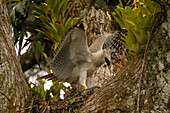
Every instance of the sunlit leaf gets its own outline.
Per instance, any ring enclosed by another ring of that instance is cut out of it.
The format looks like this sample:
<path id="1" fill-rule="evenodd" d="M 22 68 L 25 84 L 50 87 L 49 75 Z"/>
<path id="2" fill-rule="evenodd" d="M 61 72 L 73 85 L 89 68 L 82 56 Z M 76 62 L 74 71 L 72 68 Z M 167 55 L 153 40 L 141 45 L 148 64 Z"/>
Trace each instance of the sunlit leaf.
<path id="1" fill-rule="evenodd" d="M 46 0 L 46 2 L 49 8 L 54 9 L 55 8 L 57 4 L 57 0 Z"/>
<path id="2" fill-rule="evenodd" d="M 160 11 L 158 6 L 156 2 L 150 0 L 146 0 L 136 1 L 137 8 L 133 6 L 134 7 L 126 6 L 124 8 L 121 2 L 121 0 L 119 0 L 120 4 L 117 7 L 114 14 L 113 12 L 113 15 L 114 17 L 121 27 L 122 28 L 126 28 L 128 36 L 125 36 L 125 44 L 126 48 L 130 50 L 134 53 L 138 51 L 139 51 L 140 46 L 149 38 L 149 35 L 150 33 L 155 20 L 154 15 L 155 12 L 156 14 L 156 11 Z"/>

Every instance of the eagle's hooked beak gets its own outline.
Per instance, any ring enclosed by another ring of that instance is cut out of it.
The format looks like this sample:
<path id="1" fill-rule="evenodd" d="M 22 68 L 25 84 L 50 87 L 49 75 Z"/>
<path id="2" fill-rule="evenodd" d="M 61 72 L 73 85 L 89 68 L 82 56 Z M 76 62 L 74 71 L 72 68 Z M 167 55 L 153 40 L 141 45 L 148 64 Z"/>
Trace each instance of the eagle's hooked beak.
<path id="1" fill-rule="evenodd" d="M 105 62 L 106 62 L 108 66 L 110 66 L 110 62 L 108 58 L 106 56 L 105 58 Z"/>

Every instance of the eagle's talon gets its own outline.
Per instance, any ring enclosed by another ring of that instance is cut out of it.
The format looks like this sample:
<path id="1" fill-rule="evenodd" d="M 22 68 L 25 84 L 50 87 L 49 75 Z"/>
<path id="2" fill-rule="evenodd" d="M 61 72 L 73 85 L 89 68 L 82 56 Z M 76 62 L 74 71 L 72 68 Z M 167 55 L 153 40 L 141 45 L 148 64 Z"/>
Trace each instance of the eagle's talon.
<path id="1" fill-rule="evenodd" d="M 83 85 L 84 89 L 88 89 L 88 88 L 85 84 L 84 87 Z"/>

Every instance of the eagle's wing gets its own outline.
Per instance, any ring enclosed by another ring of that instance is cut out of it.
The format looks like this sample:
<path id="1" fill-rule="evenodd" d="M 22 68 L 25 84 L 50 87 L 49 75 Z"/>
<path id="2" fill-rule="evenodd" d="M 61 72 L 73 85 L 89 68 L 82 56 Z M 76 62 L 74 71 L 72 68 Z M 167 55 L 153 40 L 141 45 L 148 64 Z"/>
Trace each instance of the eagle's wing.
<path id="1" fill-rule="evenodd" d="M 94 53 L 101 50 L 102 49 L 111 49 L 118 48 L 116 46 L 120 44 L 120 42 L 118 38 L 118 31 L 114 31 L 116 32 L 106 34 L 101 36 L 94 41 L 90 47 L 90 51 L 93 53 Z"/>
<path id="2" fill-rule="evenodd" d="M 124 40 L 122 40 L 122 39 L 119 35 L 119 31 L 114 31 L 116 32 L 110 33 L 105 35 L 106 39 L 103 44 L 102 47 L 102 49 L 112 49 L 113 51 L 113 49 L 117 50 L 121 50 L 124 49 L 124 46 L 122 42 L 124 42 Z"/>
<path id="3" fill-rule="evenodd" d="M 122 42 L 124 42 L 124 40 L 122 40 L 122 39 L 119 35 L 119 31 L 114 31 L 116 32 L 106 34 L 101 36 L 94 41 L 90 47 L 90 51 L 93 53 L 101 50 L 108 49 L 117 53 L 120 53 L 120 51 L 124 50 L 124 46 Z"/>
<path id="4" fill-rule="evenodd" d="M 101 36 L 99 37 L 93 42 L 89 48 L 89 50 L 93 53 L 95 53 L 103 49 L 102 48 L 102 47 L 106 38 L 105 36 Z"/>
<path id="5" fill-rule="evenodd" d="M 79 27 L 75 27 L 75 26 L 68 30 L 68 31 L 65 35 L 61 41 L 59 45 L 55 51 L 53 57 L 49 60 L 50 66 L 53 72 L 56 77 L 63 80 L 67 78 L 70 74 L 76 65 L 78 65 L 78 63 L 83 61 L 87 61 L 88 57 L 88 49 L 85 35 L 85 31 L 81 28 Z"/>
<path id="6" fill-rule="evenodd" d="M 115 32 L 108 34 L 108 35 L 104 43 L 103 44 L 102 49 L 110 49 L 110 55 L 111 59 L 120 59 L 118 57 L 121 55 L 127 54 L 125 50 L 125 47 L 123 43 L 125 43 L 123 37 L 121 36 L 119 31 L 115 31 Z"/>
<path id="7" fill-rule="evenodd" d="M 110 60 L 113 59 L 118 59 L 118 56 L 124 54 L 124 53 L 127 54 L 125 50 L 125 46 L 123 45 L 124 41 L 120 35 L 120 32 L 118 31 L 114 31 L 113 33 L 109 33 L 101 36 L 94 41 L 90 47 L 91 48 L 89 48 L 92 53 L 99 52 L 97 51 L 103 50 L 107 50 L 107 54 L 110 56 L 108 56 Z"/>

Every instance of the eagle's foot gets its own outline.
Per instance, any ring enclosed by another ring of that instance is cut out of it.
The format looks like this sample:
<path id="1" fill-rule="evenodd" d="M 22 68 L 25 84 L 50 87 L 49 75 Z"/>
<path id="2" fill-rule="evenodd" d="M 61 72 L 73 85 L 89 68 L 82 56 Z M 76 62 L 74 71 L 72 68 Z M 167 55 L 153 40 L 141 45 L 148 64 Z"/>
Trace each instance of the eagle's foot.
<path id="1" fill-rule="evenodd" d="M 85 85 L 83 85 L 84 89 L 88 89 L 89 88 Z"/>
<path id="2" fill-rule="evenodd" d="M 79 92 L 81 95 L 90 95 L 94 93 L 94 89 L 99 88 L 101 88 L 99 86 L 95 86 L 90 88 L 86 88 L 88 87 L 86 86 L 87 87 Z"/>
<path id="3" fill-rule="evenodd" d="M 101 88 L 99 86 L 95 86 L 93 87 L 84 89 L 80 91 L 77 91 L 79 92 L 72 97 L 68 99 L 65 100 L 68 100 L 73 99 L 80 96 L 86 95 L 90 95 L 94 93 L 94 89 L 99 88 Z M 87 87 L 87 86 L 86 85 L 86 87 Z"/>

